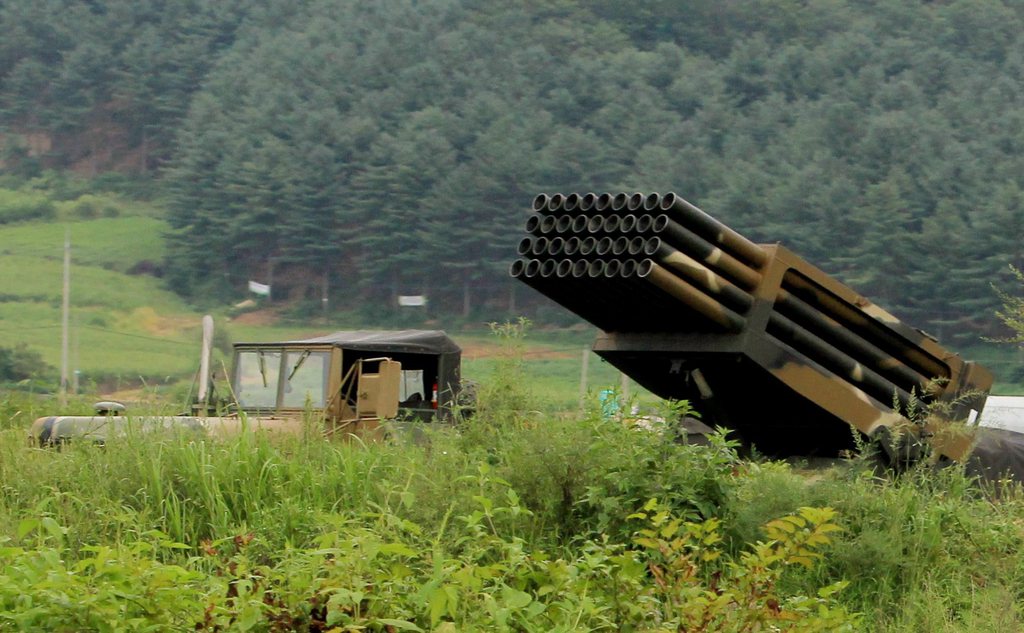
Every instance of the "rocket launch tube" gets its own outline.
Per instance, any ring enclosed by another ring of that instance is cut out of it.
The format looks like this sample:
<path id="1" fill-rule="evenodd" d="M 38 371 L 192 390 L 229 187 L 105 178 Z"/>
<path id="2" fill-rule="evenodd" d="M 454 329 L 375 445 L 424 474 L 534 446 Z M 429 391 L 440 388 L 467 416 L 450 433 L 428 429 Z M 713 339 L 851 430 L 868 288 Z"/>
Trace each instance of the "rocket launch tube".
<path id="1" fill-rule="evenodd" d="M 764 250 L 757 245 L 677 195 L 670 192 L 661 197 L 660 208 L 663 212 L 669 213 L 684 225 L 692 227 L 699 234 L 724 248 L 754 267 L 761 268 L 767 261 L 768 257 Z"/>

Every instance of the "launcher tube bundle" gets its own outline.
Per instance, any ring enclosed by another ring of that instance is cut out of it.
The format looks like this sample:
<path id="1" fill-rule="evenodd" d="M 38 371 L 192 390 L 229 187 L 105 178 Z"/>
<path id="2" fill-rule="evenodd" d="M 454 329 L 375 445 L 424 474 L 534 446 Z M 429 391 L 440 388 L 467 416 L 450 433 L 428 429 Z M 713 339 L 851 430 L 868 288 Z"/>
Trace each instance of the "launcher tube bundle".
<path id="1" fill-rule="evenodd" d="M 930 336 L 909 326 L 780 245 L 756 244 L 675 194 L 538 194 L 509 273 L 601 329 L 593 351 L 649 390 L 662 398 L 691 400 L 708 421 L 733 429 L 765 454 L 834 455 L 854 444 L 850 426 L 871 438 L 904 427 L 928 436 L 936 430 L 906 418 L 930 401 L 946 402 L 950 415 L 966 417 L 981 408 L 993 378 L 986 369 L 943 348 Z M 958 459 L 970 448 L 966 439 L 950 436 L 932 440 L 941 452 Z"/>

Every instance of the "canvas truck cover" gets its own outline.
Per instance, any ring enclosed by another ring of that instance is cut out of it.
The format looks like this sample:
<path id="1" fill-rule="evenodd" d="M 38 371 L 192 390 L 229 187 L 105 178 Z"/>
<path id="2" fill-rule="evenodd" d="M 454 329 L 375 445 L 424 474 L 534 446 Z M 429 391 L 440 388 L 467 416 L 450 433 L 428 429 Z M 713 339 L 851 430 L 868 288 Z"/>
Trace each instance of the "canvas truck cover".
<path id="1" fill-rule="evenodd" d="M 778 244 L 756 244 L 675 194 L 556 194 L 536 196 L 510 274 L 601 329 L 593 348 L 597 354 L 661 398 L 689 399 L 707 422 L 735 430 L 737 436 L 769 455 L 836 455 L 855 446 L 851 426 L 869 437 L 907 423 L 903 413 L 915 402 L 947 402 L 961 419 L 980 410 L 993 378 L 985 368 L 963 359 Z M 955 438 L 938 450 L 958 459 L 969 444 Z"/>
<path id="2" fill-rule="evenodd" d="M 460 391 L 461 377 L 461 348 L 442 330 L 351 330 L 334 332 L 323 336 L 272 343 L 237 343 L 235 348 L 256 347 L 300 347 L 328 345 L 342 350 L 345 371 L 353 360 L 377 357 L 386 357 L 399 361 L 406 370 L 421 369 L 427 372 L 428 380 L 432 381 L 436 372 L 438 412 L 442 418 L 449 418 Z M 425 394 L 427 402 L 431 399 L 432 394 Z M 431 390 L 432 384 L 427 384 L 426 389 Z"/>

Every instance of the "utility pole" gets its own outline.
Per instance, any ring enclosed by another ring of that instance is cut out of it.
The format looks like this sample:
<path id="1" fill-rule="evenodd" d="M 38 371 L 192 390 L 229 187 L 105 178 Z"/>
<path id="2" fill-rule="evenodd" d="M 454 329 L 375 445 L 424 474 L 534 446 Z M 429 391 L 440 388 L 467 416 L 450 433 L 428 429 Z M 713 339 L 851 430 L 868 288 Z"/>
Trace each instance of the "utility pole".
<path id="1" fill-rule="evenodd" d="M 589 364 L 590 350 L 589 346 L 584 345 L 582 350 L 581 367 L 579 398 L 579 406 L 580 410 L 584 410 L 587 392 L 587 388 Z"/>
<path id="2" fill-rule="evenodd" d="M 66 229 L 65 235 L 63 269 L 62 310 L 62 337 L 61 360 L 61 373 L 59 393 L 59 405 L 64 408 L 67 404 L 69 352 L 69 326 L 70 282 L 70 261 L 71 253 L 70 230 Z"/>

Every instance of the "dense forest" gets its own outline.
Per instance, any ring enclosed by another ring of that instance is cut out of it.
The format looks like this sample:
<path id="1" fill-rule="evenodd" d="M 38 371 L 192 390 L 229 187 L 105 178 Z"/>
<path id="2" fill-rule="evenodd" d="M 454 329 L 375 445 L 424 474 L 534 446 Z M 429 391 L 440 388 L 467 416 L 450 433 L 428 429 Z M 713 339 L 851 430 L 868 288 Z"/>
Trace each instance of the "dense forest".
<path id="1" fill-rule="evenodd" d="M 991 286 L 1011 279 L 1009 264 L 1024 266 L 1024 80 L 1024 4 L 995 0 L 912 2 L 904 0 L 590 0 L 527 0 L 510 4 L 480 0 L 396 0 L 392 2 L 249 0 L 0 0 L 0 126 L 5 171 L 28 175 L 46 167 L 95 174 L 114 169 L 151 175 L 167 205 L 171 247 L 166 281 L 184 295 L 240 293 L 248 279 L 273 279 L 296 297 L 361 297 L 367 305 L 387 306 L 395 294 L 428 294 L 435 309 L 491 316 L 542 302 L 524 290 L 516 300 L 506 272 L 533 195 L 540 191 L 675 191 L 754 240 L 783 243 L 911 323 L 945 338 L 993 333 L 999 298 Z"/>

